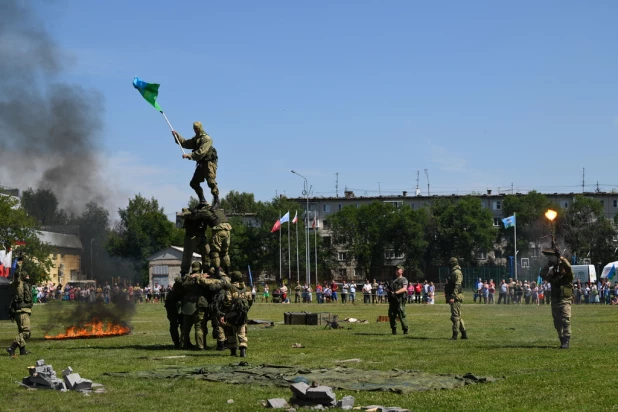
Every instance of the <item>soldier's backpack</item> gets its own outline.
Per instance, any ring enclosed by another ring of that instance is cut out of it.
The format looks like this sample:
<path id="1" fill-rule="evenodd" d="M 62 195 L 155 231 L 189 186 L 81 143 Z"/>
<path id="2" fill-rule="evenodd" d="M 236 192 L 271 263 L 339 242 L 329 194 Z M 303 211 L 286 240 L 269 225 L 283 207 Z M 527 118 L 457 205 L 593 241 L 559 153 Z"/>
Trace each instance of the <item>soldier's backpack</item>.
<path id="1" fill-rule="evenodd" d="M 240 326 L 246 323 L 248 319 L 248 313 L 250 308 L 250 304 L 246 296 L 244 289 L 239 289 L 235 286 L 231 285 L 231 291 L 233 297 L 230 312 L 231 316 L 226 316 L 226 321 L 236 326 Z"/>

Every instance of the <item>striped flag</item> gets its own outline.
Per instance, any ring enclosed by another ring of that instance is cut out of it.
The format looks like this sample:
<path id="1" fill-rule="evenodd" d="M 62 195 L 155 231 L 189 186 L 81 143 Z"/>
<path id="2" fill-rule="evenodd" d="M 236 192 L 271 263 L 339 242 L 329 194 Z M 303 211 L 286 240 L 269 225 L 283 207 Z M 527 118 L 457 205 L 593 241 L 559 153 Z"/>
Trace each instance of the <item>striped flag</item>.
<path id="1" fill-rule="evenodd" d="M 298 220 L 297 211 L 295 212 L 295 216 L 292 221 L 293 224 L 296 224 Z"/>

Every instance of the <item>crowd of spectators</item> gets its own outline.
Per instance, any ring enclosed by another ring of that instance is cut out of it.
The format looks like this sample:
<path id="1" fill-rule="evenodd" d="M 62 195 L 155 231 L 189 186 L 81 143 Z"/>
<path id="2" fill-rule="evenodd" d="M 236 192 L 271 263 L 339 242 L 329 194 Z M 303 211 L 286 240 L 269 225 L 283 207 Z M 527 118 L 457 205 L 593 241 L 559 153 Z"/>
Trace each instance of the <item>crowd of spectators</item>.
<path id="1" fill-rule="evenodd" d="M 155 283 L 153 287 L 147 286 L 143 287 L 115 283 L 111 286 L 108 281 L 103 284 L 88 283 L 86 284 L 73 284 L 59 285 L 49 282 L 32 286 L 33 303 L 46 303 L 52 301 L 60 301 L 90 303 L 100 302 L 105 304 L 114 303 L 120 299 L 130 300 L 136 303 L 163 303 L 168 292 L 171 291 L 171 285 L 165 286 Z"/>

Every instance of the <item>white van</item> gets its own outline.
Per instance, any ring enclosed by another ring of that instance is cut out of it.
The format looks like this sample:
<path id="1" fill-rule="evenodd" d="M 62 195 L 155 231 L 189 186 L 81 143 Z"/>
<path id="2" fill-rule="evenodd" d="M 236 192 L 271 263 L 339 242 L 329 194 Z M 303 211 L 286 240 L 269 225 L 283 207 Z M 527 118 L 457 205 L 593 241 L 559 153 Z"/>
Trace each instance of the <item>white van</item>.
<path id="1" fill-rule="evenodd" d="M 594 265 L 572 265 L 572 269 L 574 274 L 574 280 L 580 280 L 581 283 L 595 282 L 597 281 L 596 270 Z"/>

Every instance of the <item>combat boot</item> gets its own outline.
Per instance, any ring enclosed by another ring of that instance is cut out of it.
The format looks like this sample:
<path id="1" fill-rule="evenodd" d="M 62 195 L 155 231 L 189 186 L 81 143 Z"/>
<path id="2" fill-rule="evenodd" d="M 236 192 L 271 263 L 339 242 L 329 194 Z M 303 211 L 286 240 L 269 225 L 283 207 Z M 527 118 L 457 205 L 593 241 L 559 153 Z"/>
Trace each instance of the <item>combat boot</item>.
<path id="1" fill-rule="evenodd" d="M 219 351 L 224 351 L 225 349 L 225 342 L 223 341 L 217 341 L 217 345 L 216 350 Z"/>
<path id="2" fill-rule="evenodd" d="M 392 333 L 393 335 L 397 335 L 397 329 L 396 328 L 392 328 Z"/>
<path id="3" fill-rule="evenodd" d="M 230 356 L 235 356 L 233 357 L 237 356 L 237 349 L 233 348 L 235 349 L 230 349 L 230 352 L 231 350 Z"/>
<path id="4" fill-rule="evenodd" d="M 560 349 L 568 349 L 569 347 L 569 337 L 562 337 L 561 339 L 560 337 L 561 343 Z"/>
<path id="5" fill-rule="evenodd" d="M 219 208 L 220 204 L 219 200 L 219 196 L 217 195 L 213 195 L 213 202 L 211 208 L 212 209 L 214 210 Z"/>
<path id="6" fill-rule="evenodd" d="M 20 355 L 26 355 L 32 353 L 29 351 L 27 351 L 25 346 L 21 347 L 20 348 Z"/>
<path id="7" fill-rule="evenodd" d="M 408 335 L 409 329 L 407 328 L 405 329 L 403 329 L 403 335 Z"/>
<path id="8" fill-rule="evenodd" d="M 456 331 L 454 332 L 453 333 L 451 340 L 457 340 L 458 336 L 458 334 Z"/>
<path id="9" fill-rule="evenodd" d="M 14 357 L 16 356 L 15 351 L 17 349 L 18 345 L 17 343 L 13 342 L 10 347 L 9 347 L 6 349 L 10 357 Z"/>
<path id="10" fill-rule="evenodd" d="M 466 330 L 462 330 L 464 331 L 461 331 L 461 339 L 468 339 L 467 335 L 467 331 Z"/>
<path id="11" fill-rule="evenodd" d="M 241 347 L 240 350 L 240 357 L 242 358 L 246 358 L 246 352 L 247 348 L 245 347 Z"/>

